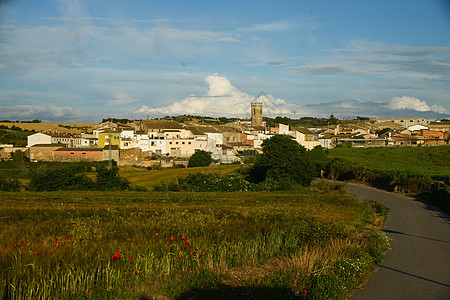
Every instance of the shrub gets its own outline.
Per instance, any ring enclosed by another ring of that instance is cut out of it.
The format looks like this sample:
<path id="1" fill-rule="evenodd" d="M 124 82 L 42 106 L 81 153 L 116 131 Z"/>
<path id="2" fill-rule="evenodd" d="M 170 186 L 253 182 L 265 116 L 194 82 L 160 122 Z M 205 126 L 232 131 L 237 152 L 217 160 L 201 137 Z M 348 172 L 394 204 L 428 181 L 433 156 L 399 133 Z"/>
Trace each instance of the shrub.
<path id="1" fill-rule="evenodd" d="M 208 152 L 201 150 L 196 152 L 190 157 L 188 167 L 203 167 L 208 166 L 210 165 L 212 161 L 211 154 Z"/>
<path id="2" fill-rule="evenodd" d="M 18 179 L 6 179 L 0 178 L 0 191 L 2 191 L 15 192 L 20 191 L 20 184 Z"/>

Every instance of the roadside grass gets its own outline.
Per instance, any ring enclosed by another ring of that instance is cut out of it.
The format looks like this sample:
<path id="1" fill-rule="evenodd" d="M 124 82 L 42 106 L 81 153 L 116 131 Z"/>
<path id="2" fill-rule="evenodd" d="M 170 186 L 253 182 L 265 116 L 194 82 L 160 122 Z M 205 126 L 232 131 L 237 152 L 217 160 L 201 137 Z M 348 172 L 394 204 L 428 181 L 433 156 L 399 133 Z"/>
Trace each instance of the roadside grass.
<path id="1" fill-rule="evenodd" d="M 215 173 L 221 175 L 221 176 L 238 170 L 243 165 L 233 164 L 229 165 L 206 167 L 184 168 L 171 168 L 154 170 L 150 170 L 134 167 L 120 167 L 120 176 L 121 176 L 129 180 L 131 184 L 145 187 L 150 190 L 152 190 L 154 185 L 158 185 L 164 182 L 167 183 L 177 183 L 178 179 L 187 177 L 189 174 L 198 173 L 206 173 L 204 174 Z"/>
<path id="2" fill-rule="evenodd" d="M 361 163 L 365 165 L 368 170 L 379 172 L 396 172 L 411 175 L 421 175 L 428 176 L 432 178 L 438 176 L 450 176 L 450 145 L 445 146 L 427 147 L 414 147 L 376 148 L 336 148 L 328 150 L 329 155 L 336 158 L 344 159 L 353 163 Z"/>
<path id="3" fill-rule="evenodd" d="M 383 222 L 371 203 L 359 201 L 335 186 L 321 183 L 297 192 L 182 193 L 164 192 L 28 192 L 0 194 L 0 263 L 0 295 L 1 299 L 44 298 L 73 299 L 118 299 L 147 297 L 176 299 L 190 294 L 238 297 L 282 295 L 308 299 L 343 299 L 348 292 L 366 278 L 376 262 L 388 246 L 387 238 L 377 227 Z"/>

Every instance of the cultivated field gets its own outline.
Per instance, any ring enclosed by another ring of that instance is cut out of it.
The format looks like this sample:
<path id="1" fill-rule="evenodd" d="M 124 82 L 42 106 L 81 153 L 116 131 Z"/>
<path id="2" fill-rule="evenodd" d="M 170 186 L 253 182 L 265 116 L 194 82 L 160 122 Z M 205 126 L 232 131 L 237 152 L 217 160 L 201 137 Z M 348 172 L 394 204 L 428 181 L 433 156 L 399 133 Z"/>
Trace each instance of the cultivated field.
<path id="1" fill-rule="evenodd" d="M 22 129 L 23 130 L 35 130 L 36 132 L 47 131 L 62 133 L 79 134 L 83 132 L 90 132 L 99 124 L 91 123 L 18 123 L 0 122 L 0 124 L 8 127 L 12 127 L 13 125 Z"/>
<path id="2" fill-rule="evenodd" d="M 209 298 L 220 295 L 230 298 L 279 298 L 340 299 L 367 276 L 387 248 L 387 240 L 381 231 L 374 229 L 382 220 L 370 205 L 359 201 L 344 192 L 339 186 L 321 184 L 298 192 L 183 193 L 153 192 L 1 192 L 0 200 L 0 297 L 4 299 L 133 299 L 141 297 L 165 299 L 181 299 L 191 297 Z"/>
<path id="3" fill-rule="evenodd" d="M 434 147 L 407 147 L 385 148 L 338 148 L 332 149 L 328 152 L 330 156 L 347 160 L 354 163 L 362 163 L 368 170 L 377 171 L 388 171 L 401 172 L 412 175 L 439 176 L 450 176 L 450 146 L 438 146 Z"/>

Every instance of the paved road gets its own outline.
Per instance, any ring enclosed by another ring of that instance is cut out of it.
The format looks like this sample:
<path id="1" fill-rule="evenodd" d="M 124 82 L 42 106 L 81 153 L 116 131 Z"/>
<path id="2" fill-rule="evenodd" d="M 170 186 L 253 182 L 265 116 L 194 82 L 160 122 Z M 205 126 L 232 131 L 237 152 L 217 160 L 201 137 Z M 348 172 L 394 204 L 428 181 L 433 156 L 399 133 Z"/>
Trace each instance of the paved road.
<path id="1" fill-rule="evenodd" d="M 411 198 L 401 195 L 382 191 L 361 185 L 347 184 L 346 186 L 349 192 L 358 196 L 364 200 L 374 200 L 383 204 L 390 208 L 390 212 L 383 229 L 391 240 L 391 250 L 386 254 L 383 262 L 379 264 L 377 269 L 361 289 L 357 289 L 348 298 L 353 300 L 364 299 L 441 299 L 450 300 L 450 224 L 439 212 L 424 204 Z"/>

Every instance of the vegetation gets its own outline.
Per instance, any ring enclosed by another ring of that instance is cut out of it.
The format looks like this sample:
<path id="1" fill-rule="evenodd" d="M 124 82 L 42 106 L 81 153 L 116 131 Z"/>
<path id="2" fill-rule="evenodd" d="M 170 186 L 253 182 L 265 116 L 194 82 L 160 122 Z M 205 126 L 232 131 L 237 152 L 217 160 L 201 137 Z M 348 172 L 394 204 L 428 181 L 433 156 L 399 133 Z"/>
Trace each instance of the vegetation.
<path id="1" fill-rule="evenodd" d="M 343 299 L 352 289 L 366 278 L 389 245 L 385 235 L 373 227 L 382 221 L 377 214 L 384 212 L 376 205 L 359 201 L 343 191 L 342 186 L 321 183 L 299 192 L 245 193 L 239 192 L 213 193 L 127 192 L 83 192 L 77 191 L 0 193 L 0 298 L 5 299 L 43 298 L 64 299 L 126 299 L 167 297 L 171 299 L 187 297 L 208 298 L 262 298 Z"/>
<path id="2" fill-rule="evenodd" d="M 287 136 L 281 135 L 276 135 L 263 142 L 263 154 L 258 157 L 255 163 L 248 173 L 248 181 L 256 183 L 265 182 L 276 184 L 280 190 L 288 190 L 300 186 L 306 186 L 310 184 L 314 175 L 314 167 L 305 148 Z"/>
<path id="3" fill-rule="evenodd" d="M 86 174 L 87 169 L 81 164 L 71 163 L 73 164 L 65 164 L 43 169 L 31 170 L 29 175 L 31 179 L 28 189 L 32 191 L 46 191 L 69 190 L 76 190 L 93 191 L 97 190 L 102 191 L 112 191 L 116 190 L 123 191 L 131 188 L 130 183 L 128 180 L 119 176 L 119 168 L 114 166 L 110 168 L 105 167 L 103 164 L 96 164 L 96 181 L 94 181 L 89 177 Z"/>
<path id="4" fill-rule="evenodd" d="M 0 144 L 14 144 L 15 146 L 22 147 L 26 146 L 27 142 L 27 136 L 28 136 L 34 133 L 35 132 L 29 131 L 25 131 L 21 129 L 21 128 L 14 125 L 9 128 L 8 126 L 4 125 L 0 125 Z"/>
<path id="5" fill-rule="evenodd" d="M 344 180 L 357 180 L 385 190 L 413 195 L 419 195 L 434 205 L 443 209 L 448 213 L 450 212 L 450 146 L 442 146 L 438 147 L 418 147 L 410 148 L 406 147 L 396 148 L 336 148 L 329 151 L 330 156 L 336 157 L 327 164 L 326 176 L 333 179 Z"/>
<path id="6" fill-rule="evenodd" d="M 212 162 L 211 153 L 201 150 L 200 151 L 196 151 L 190 158 L 188 163 L 188 167 L 205 167 L 209 166 Z"/>

